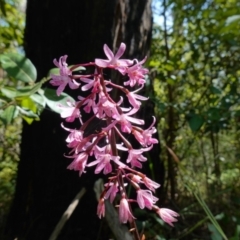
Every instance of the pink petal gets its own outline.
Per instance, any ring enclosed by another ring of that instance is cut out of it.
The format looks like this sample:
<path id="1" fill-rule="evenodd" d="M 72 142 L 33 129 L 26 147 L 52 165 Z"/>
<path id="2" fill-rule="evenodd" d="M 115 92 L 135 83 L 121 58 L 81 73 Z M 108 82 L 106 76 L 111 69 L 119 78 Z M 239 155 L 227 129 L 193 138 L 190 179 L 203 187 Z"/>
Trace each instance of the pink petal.
<path id="1" fill-rule="evenodd" d="M 61 94 L 65 88 L 67 84 L 68 83 L 64 83 L 62 84 L 58 87 L 58 88 L 56 92 L 58 97 L 59 96 L 61 95 Z"/>
<path id="2" fill-rule="evenodd" d="M 104 170 L 103 171 L 104 174 L 106 175 L 110 173 L 111 171 L 112 173 L 112 167 L 110 163 L 107 163 L 105 166 Z"/>
<path id="3" fill-rule="evenodd" d="M 119 48 L 115 56 L 115 59 L 119 59 L 123 54 L 125 52 L 126 46 L 124 43 L 121 43 Z M 105 53 L 106 55 L 106 52 Z"/>
<path id="4" fill-rule="evenodd" d="M 104 44 L 104 49 L 103 47 L 104 51 L 104 52 L 108 59 L 111 60 L 114 58 L 114 54 L 113 53 L 107 45 L 108 44 Z"/>
<path id="5" fill-rule="evenodd" d="M 70 79 L 69 83 L 69 87 L 72 89 L 77 89 L 80 85 L 80 84 L 73 80 L 72 82 Z"/>
<path id="6" fill-rule="evenodd" d="M 100 67 L 104 68 L 108 67 L 109 63 L 109 60 L 97 59 L 95 59 L 95 64 Z"/>
<path id="7" fill-rule="evenodd" d="M 127 116 L 126 115 L 126 119 L 131 122 L 136 124 L 143 125 L 144 125 L 144 120 L 139 119 Z"/>

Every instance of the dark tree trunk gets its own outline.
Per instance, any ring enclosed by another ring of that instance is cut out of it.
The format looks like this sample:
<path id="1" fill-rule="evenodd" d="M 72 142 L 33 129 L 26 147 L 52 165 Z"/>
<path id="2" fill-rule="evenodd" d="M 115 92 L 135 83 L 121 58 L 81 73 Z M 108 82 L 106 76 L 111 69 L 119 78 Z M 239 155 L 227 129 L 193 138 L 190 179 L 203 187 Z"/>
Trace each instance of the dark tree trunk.
<path id="1" fill-rule="evenodd" d="M 60 126 L 61 120 L 58 115 L 46 109 L 41 116 L 41 121 L 28 125 L 24 123 L 22 136 L 21 153 L 19 165 L 15 198 L 10 213 L 6 232 L 9 240 L 17 239 L 42 240 L 48 239 L 61 216 L 77 193 L 84 187 L 88 190 L 67 223 L 58 239 L 96 239 L 100 231 L 100 222 L 96 215 L 97 202 L 93 189 L 93 184 L 97 176 L 86 174 L 79 178 L 78 173 L 66 170 L 69 160 L 62 155 L 67 152 L 65 144 L 66 135 Z M 37 69 L 39 80 L 47 74 L 48 70 L 54 66 L 52 62 L 54 58 L 67 54 L 69 64 L 91 61 L 96 57 L 103 57 L 103 44 L 107 43 L 113 49 L 118 47 L 121 42 L 125 42 L 128 47 L 126 57 L 143 58 L 148 52 L 150 45 L 151 27 L 152 21 L 151 17 L 150 0 L 68 0 L 29 0 L 27 6 L 27 12 L 25 36 L 25 49 L 27 57 L 31 59 Z M 153 104 L 148 113 L 153 116 Z M 105 239 L 102 235 L 99 239 Z M 157 155 L 160 150 L 156 149 Z"/>

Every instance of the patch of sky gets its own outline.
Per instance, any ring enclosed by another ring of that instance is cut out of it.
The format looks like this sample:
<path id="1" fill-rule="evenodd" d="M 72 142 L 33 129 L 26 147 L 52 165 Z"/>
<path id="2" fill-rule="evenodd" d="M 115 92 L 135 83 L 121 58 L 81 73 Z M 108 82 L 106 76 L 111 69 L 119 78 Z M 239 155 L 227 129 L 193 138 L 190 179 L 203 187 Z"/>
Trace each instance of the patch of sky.
<path id="1" fill-rule="evenodd" d="M 152 2 L 153 20 L 154 24 L 159 25 L 161 27 L 165 26 L 164 25 L 164 21 L 166 21 L 166 25 L 168 29 L 169 28 L 172 27 L 173 23 L 173 19 L 171 15 L 171 6 L 168 6 L 168 8 L 164 9 L 163 3 L 163 1 L 155 0 L 152 1 Z M 165 17 L 164 15 L 164 11 L 165 10 Z"/>

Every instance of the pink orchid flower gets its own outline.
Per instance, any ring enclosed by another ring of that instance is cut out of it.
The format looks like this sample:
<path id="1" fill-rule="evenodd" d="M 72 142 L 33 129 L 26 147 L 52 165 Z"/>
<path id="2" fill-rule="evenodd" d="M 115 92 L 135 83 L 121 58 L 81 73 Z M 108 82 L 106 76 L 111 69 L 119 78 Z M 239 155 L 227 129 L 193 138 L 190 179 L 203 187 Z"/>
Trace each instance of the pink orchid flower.
<path id="1" fill-rule="evenodd" d="M 106 115 L 110 117 L 114 114 L 114 115 L 118 114 L 118 112 L 116 106 L 122 103 L 122 99 L 117 103 L 115 103 L 111 102 L 105 94 L 101 91 L 98 95 L 99 100 L 97 104 L 96 103 L 93 109 L 94 114 L 99 118 L 104 118 Z"/>
<path id="2" fill-rule="evenodd" d="M 53 86 L 58 86 L 58 88 L 56 92 L 59 97 L 67 85 L 72 89 L 76 89 L 81 85 L 69 77 L 73 73 L 69 70 L 67 66 L 66 60 L 68 56 L 66 55 L 65 55 L 61 57 L 60 58 L 58 63 L 56 59 L 54 59 L 54 63 L 60 70 L 60 76 L 58 75 L 53 74 L 51 75 L 52 79 L 50 82 Z"/>
<path id="3" fill-rule="evenodd" d="M 144 190 L 141 189 L 137 190 L 137 201 L 140 208 L 143 209 L 145 207 L 146 207 L 151 210 L 154 203 L 155 204 L 158 200 L 159 199 L 151 194 L 153 193 L 149 190 Z"/>
<path id="4" fill-rule="evenodd" d="M 144 151 L 145 152 L 148 151 L 152 148 L 152 144 L 151 146 L 147 148 L 135 149 L 129 149 L 124 147 L 120 144 L 117 144 L 117 149 L 125 151 L 128 151 L 128 157 L 126 161 L 127 163 L 131 163 L 131 167 L 133 168 L 134 167 L 142 168 L 142 166 L 141 162 L 143 162 L 147 161 L 147 158 L 142 155 Z"/>
<path id="5" fill-rule="evenodd" d="M 105 197 L 106 199 L 110 198 L 110 202 L 112 203 L 115 198 L 118 191 L 119 191 L 118 187 L 118 183 L 117 182 L 115 183 L 110 183 L 110 186 L 107 192 L 106 193 Z"/>
<path id="6" fill-rule="evenodd" d="M 117 69 L 121 67 L 125 67 L 129 66 L 133 64 L 133 62 L 132 60 L 124 59 L 118 59 L 124 54 L 126 47 L 127 46 L 123 43 L 122 42 L 115 56 L 108 46 L 105 43 L 104 46 L 104 52 L 108 59 L 109 60 L 99 59 L 95 59 L 95 64 L 100 67 L 105 68 L 110 67 L 108 68 L 113 68 Z"/>
<path id="7" fill-rule="evenodd" d="M 131 179 L 134 182 L 138 184 L 141 183 L 145 184 L 146 187 L 153 192 L 155 192 L 155 189 L 159 188 L 160 186 L 161 185 L 156 182 L 152 180 L 145 176 L 143 177 L 134 174 Z"/>
<path id="8" fill-rule="evenodd" d="M 66 141 L 68 144 L 67 146 L 70 148 L 74 148 L 78 146 L 78 145 L 83 139 L 83 134 L 84 132 L 80 130 L 73 129 L 67 128 L 62 124 L 61 123 L 62 128 L 69 132 L 70 132 L 70 133 L 67 138 Z"/>
<path id="9" fill-rule="evenodd" d="M 97 165 L 96 169 L 95 170 L 95 174 L 97 174 L 101 172 L 103 169 L 103 172 L 105 175 L 111 172 L 112 172 L 112 166 L 110 162 L 112 160 L 118 160 L 121 158 L 118 156 L 112 156 L 111 154 L 107 153 L 102 153 L 104 154 L 99 154 L 96 156 L 94 156 L 98 159 L 88 164 L 88 166 L 92 166 Z"/>
<path id="10" fill-rule="evenodd" d="M 103 169 L 103 172 L 105 175 L 111 172 L 112 172 L 112 166 L 110 162 L 111 160 L 116 161 L 114 160 L 118 160 L 121 158 L 118 156 L 113 156 L 111 153 L 111 148 L 109 144 L 102 148 L 97 147 L 99 146 L 95 146 L 94 153 L 96 160 L 88 164 L 89 168 L 91 166 L 97 165 L 96 169 L 95 170 L 95 174 L 97 174 L 101 172 Z"/>
<path id="11" fill-rule="evenodd" d="M 174 211 L 171 210 L 166 208 L 157 208 L 159 209 L 155 212 L 162 218 L 163 221 L 167 223 L 171 226 L 173 227 L 173 224 L 171 223 L 176 222 L 179 221 L 174 217 L 178 217 L 180 215 Z"/>
<path id="12" fill-rule="evenodd" d="M 118 114 L 112 116 L 112 117 L 117 120 L 113 122 L 118 122 L 121 126 L 121 131 L 124 132 L 131 133 L 132 129 L 132 123 L 140 125 L 144 125 L 144 120 L 138 119 L 139 118 L 129 117 L 134 114 L 139 110 L 137 108 L 133 108 L 132 110 L 126 113 Z"/>
<path id="13" fill-rule="evenodd" d="M 89 156 L 88 153 L 84 152 L 80 153 L 81 154 L 71 156 L 71 158 L 74 158 L 74 160 L 67 168 L 67 169 L 72 170 L 79 171 L 79 175 L 81 176 L 83 172 L 84 173 L 85 172 L 85 168 L 87 163 L 88 157 Z"/>
<path id="14" fill-rule="evenodd" d="M 152 138 L 152 135 L 157 131 L 155 127 L 154 128 L 155 121 L 156 123 L 156 119 L 157 118 L 153 117 L 153 123 L 150 125 L 148 129 L 144 130 L 138 131 L 134 129 L 132 132 L 135 137 L 140 144 L 145 147 L 150 145 L 158 143 L 158 140 L 154 138 Z"/>
<path id="15" fill-rule="evenodd" d="M 134 218 L 129 208 L 129 204 L 127 200 L 125 199 L 127 198 L 122 198 L 120 202 L 119 209 L 119 219 L 121 223 L 127 223 L 127 221 L 132 222 L 133 218 Z"/>
<path id="16" fill-rule="evenodd" d="M 59 104 L 59 108 L 61 109 L 61 116 L 62 118 L 66 118 L 66 121 L 68 122 L 72 122 L 76 119 L 74 118 L 79 118 L 81 117 L 80 112 L 78 108 L 76 108 L 77 102 L 71 102 L 70 100 L 66 100 L 68 101 L 66 102 L 68 106 L 64 106 Z"/>
<path id="17" fill-rule="evenodd" d="M 125 95 L 127 96 L 130 103 L 133 107 L 134 108 L 139 109 L 141 105 L 141 102 L 137 100 L 148 100 L 148 98 L 137 94 L 135 93 L 142 89 L 142 87 L 138 89 L 132 92 L 129 92 Z"/>
<path id="18" fill-rule="evenodd" d="M 159 188 L 160 186 L 161 185 L 156 182 L 152 180 L 145 176 L 142 180 L 146 187 L 152 191 L 155 192 L 155 189 Z"/>
<path id="19" fill-rule="evenodd" d="M 124 83 L 125 86 L 130 85 L 132 87 L 136 85 L 136 84 L 140 85 L 144 85 L 146 81 L 145 80 L 145 76 L 148 72 L 148 69 L 144 68 L 143 68 L 142 64 L 145 63 L 146 59 L 146 56 L 143 60 L 132 66 L 127 68 L 125 68 L 120 72 L 124 75 L 127 74 L 129 78 L 129 80 L 125 82 Z"/>
<path id="20" fill-rule="evenodd" d="M 84 103 L 82 105 L 86 107 L 83 108 L 86 113 L 90 113 L 91 109 L 94 109 L 96 104 L 95 102 L 96 100 L 96 94 L 93 94 L 92 96 L 87 99 L 81 96 L 78 96 L 78 99 L 82 101 L 84 100 Z"/>

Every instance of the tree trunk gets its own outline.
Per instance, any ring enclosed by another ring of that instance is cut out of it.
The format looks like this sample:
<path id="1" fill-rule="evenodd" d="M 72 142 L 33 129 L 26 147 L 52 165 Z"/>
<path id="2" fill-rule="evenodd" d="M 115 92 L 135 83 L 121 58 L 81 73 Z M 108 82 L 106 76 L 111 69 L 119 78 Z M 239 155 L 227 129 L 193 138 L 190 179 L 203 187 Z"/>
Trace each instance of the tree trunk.
<path id="1" fill-rule="evenodd" d="M 60 126 L 62 119 L 56 114 L 47 109 L 41 114 L 41 121 L 28 125 L 24 122 L 22 137 L 20 162 L 19 162 L 16 191 L 6 230 L 7 239 L 11 240 L 15 239 L 44 240 L 49 238 L 54 228 L 74 197 L 84 186 L 87 190 L 80 203 L 63 229 L 58 239 L 107 239 L 100 230 L 100 222 L 96 215 L 97 202 L 93 189 L 93 184 L 99 176 L 94 175 L 90 171 L 79 179 L 78 172 L 65 170 L 70 161 L 62 155 L 68 152 L 65 142 L 66 135 Z M 38 80 L 47 75 L 48 70 L 54 67 L 52 62 L 54 58 L 67 54 L 69 64 L 93 61 L 95 57 L 104 57 L 103 48 L 105 42 L 115 50 L 121 42 L 125 42 L 128 47 L 126 57 L 143 58 L 148 52 L 150 46 L 151 28 L 152 21 L 151 16 L 150 0 L 79 0 L 28 0 L 27 11 L 25 35 L 25 48 L 26 54 L 37 68 Z M 153 105 L 149 111 L 153 114 Z"/>

